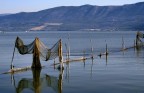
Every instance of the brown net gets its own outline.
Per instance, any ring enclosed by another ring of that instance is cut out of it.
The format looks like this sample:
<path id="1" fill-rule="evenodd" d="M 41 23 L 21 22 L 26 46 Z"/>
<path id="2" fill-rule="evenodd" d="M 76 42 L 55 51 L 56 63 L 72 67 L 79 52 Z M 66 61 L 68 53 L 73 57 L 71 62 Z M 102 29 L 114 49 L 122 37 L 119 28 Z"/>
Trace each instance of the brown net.
<path id="1" fill-rule="evenodd" d="M 17 38 L 15 44 L 15 46 L 18 50 L 20 54 L 24 55 L 25 54 L 33 54 L 34 49 L 34 45 L 36 44 L 38 49 L 39 55 L 40 53 L 40 58 L 45 61 L 46 61 L 56 58 L 58 56 L 58 52 L 59 48 L 60 40 L 55 44 L 54 44 L 52 48 L 49 48 L 44 45 L 38 38 L 33 41 L 32 43 L 25 45 L 22 40 L 18 37 Z"/>
<path id="2" fill-rule="evenodd" d="M 144 34 L 143 33 L 138 31 L 136 37 L 136 46 L 144 46 L 144 42 L 140 39 L 144 38 Z"/>

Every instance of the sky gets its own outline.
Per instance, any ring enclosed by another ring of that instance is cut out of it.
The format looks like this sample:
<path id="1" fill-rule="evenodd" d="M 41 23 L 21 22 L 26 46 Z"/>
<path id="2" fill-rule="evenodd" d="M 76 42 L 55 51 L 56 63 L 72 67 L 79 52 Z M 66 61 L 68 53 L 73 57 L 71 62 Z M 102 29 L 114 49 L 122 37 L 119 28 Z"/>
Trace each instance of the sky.
<path id="1" fill-rule="evenodd" d="M 144 0 L 0 0 L 0 14 L 9 13 L 27 12 L 34 12 L 42 10 L 51 8 L 61 6 L 78 6 L 87 4 L 94 5 L 102 6 L 113 5 L 118 5 L 131 4 L 139 2 L 144 2 Z"/>

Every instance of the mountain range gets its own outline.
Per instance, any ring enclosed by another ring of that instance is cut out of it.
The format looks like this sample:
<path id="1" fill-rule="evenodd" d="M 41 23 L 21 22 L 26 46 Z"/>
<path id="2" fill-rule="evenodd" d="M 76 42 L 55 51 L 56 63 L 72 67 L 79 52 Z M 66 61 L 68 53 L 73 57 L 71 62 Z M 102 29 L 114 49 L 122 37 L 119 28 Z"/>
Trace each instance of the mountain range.
<path id="1" fill-rule="evenodd" d="M 24 12 L 13 14 L 6 15 L 0 16 L 0 31 L 25 31 L 29 30 L 34 31 L 42 30 L 53 31 L 66 31 L 73 30 L 71 31 L 78 30 L 102 30 L 100 31 L 107 30 L 113 31 L 122 30 L 131 30 L 129 31 L 135 30 L 133 31 L 140 30 L 144 30 L 144 2 L 138 2 L 140 3 L 122 5 L 120 6 L 100 6 L 92 5 L 72 6 L 64 6 L 52 8 L 36 12 Z"/>

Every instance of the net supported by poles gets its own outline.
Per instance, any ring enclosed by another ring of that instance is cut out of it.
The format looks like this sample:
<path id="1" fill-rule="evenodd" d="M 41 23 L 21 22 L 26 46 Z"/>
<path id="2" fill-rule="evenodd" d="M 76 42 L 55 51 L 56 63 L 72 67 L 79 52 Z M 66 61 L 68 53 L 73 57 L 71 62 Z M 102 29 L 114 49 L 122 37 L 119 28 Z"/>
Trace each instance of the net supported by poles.
<path id="1" fill-rule="evenodd" d="M 28 44 L 27 45 L 23 43 L 22 39 L 21 39 L 18 37 L 17 36 L 15 43 L 14 51 L 13 54 L 11 64 L 11 70 L 13 66 L 13 62 L 15 49 L 16 47 L 18 51 L 21 55 L 29 54 L 33 54 L 33 60 L 32 67 L 41 67 L 40 61 L 37 61 L 41 59 L 42 60 L 46 61 L 54 59 L 59 56 L 63 54 L 62 53 L 60 54 L 58 53 L 62 52 L 62 45 L 61 40 L 62 39 L 58 40 L 58 42 L 53 45 L 52 48 L 45 47 L 47 46 L 43 44 L 44 43 L 40 41 L 39 38 L 36 38 L 32 43 Z M 36 63 L 40 64 L 36 66 Z M 62 60 L 62 57 L 58 57 L 61 58 Z"/>
<path id="2" fill-rule="evenodd" d="M 140 47 L 144 45 L 144 42 L 140 39 L 144 38 L 144 34 L 142 32 L 138 31 L 136 35 L 136 47 Z"/>

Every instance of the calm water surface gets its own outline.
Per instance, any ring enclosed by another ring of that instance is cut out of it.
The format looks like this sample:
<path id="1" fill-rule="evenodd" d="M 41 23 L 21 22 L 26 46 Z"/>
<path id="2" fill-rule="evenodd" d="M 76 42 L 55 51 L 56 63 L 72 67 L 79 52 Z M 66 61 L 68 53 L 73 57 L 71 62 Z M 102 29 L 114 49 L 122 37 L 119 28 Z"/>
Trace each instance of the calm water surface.
<path id="1" fill-rule="evenodd" d="M 136 32 L 123 32 L 125 31 L 119 32 L 69 32 L 63 31 L 61 32 L 27 32 L 29 33 L 21 32 L 14 32 L 12 33 L 8 32 L 0 35 L 0 73 L 6 72 L 10 69 L 10 65 L 16 37 L 19 36 L 23 40 L 25 44 L 29 44 L 33 41 L 35 37 L 38 37 L 44 44 L 50 48 L 61 38 L 63 46 L 63 55 L 65 58 L 66 49 L 65 44 L 69 44 L 70 46 L 71 55 L 70 58 L 78 58 L 84 56 L 89 57 L 91 54 L 91 47 L 94 46 L 94 60 L 89 59 L 84 61 L 76 62 L 72 62 L 68 64 L 64 64 L 65 69 L 62 73 L 53 67 L 54 59 L 47 62 L 41 60 L 41 64 L 45 66 L 42 70 L 30 70 L 18 73 L 12 74 L 0 74 L 0 90 L 3 93 L 144 93 L 144 49 L 139 50 L 133 49 L 133 48 L 123 52 L 118 52 L 122 47 L 122 36 L 124 40 L 125 47 L 130 47 L 134 45 L 135 35 L 136 37 Z M 20 67 L 24 67 L 32 65 L 32 55 L 20 55 L 16 50 L 15 55 L 13 62 L 15 67 L 19 68 Z M 105 52 L 105 47 L 107 43 L 108 49 L 110 53 L 107 58 L 103 55 L 101 58 L 98 56 L 101 52 Z M 55 62 L 58 62 L 57 58 Z M 85 51 L 85 54 L 82 53 Z"/>

